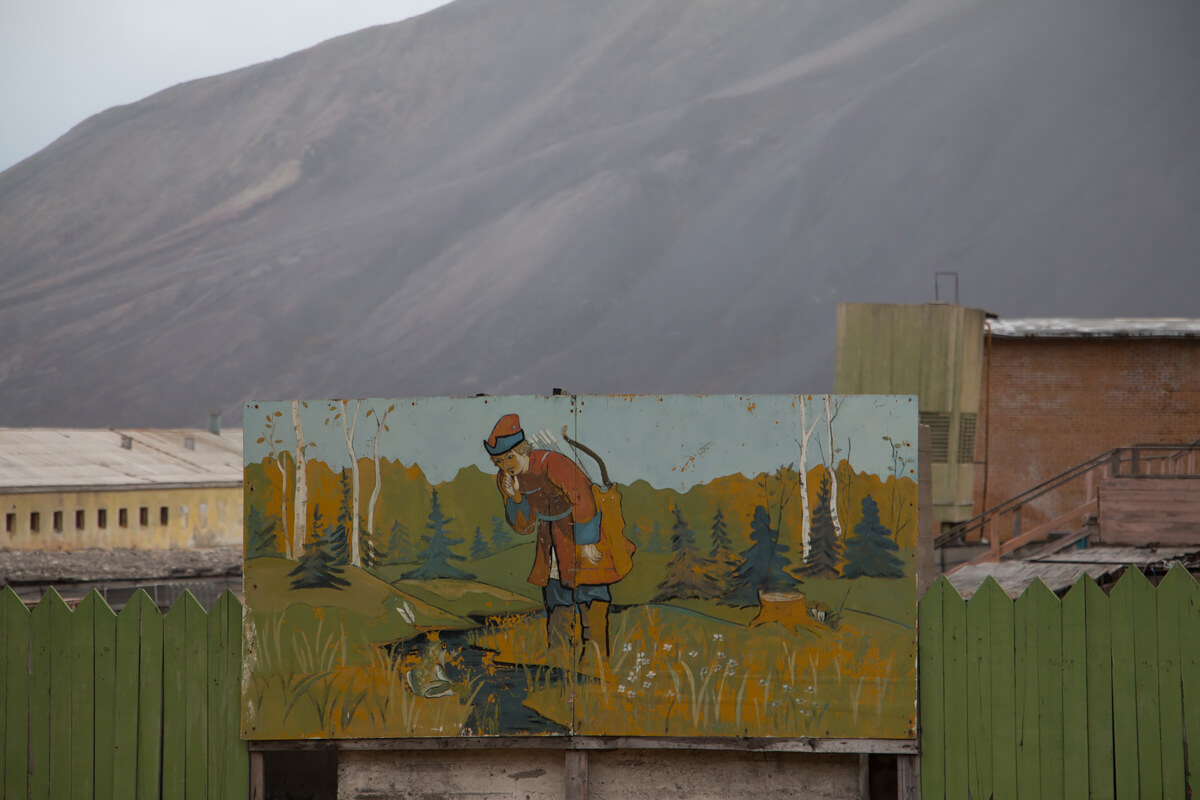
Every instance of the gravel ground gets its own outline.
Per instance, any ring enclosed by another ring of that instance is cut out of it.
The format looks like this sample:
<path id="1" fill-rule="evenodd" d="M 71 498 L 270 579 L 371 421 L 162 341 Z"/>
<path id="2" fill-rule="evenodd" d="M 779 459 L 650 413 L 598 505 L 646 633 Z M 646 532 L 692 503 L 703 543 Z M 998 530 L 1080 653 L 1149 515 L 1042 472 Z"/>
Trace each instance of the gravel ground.
<path id="1" fill-rule="evenodd" d="M 215 548 L 155 550 L 125 549 L 89 549 L 70 551 L 20 551 L 0 549 L 0 584 L 83 582 L 106 580 L 137 580 L 194 577 L 240 575 L 242 567 L 242 549 L 236 545 Z"/>

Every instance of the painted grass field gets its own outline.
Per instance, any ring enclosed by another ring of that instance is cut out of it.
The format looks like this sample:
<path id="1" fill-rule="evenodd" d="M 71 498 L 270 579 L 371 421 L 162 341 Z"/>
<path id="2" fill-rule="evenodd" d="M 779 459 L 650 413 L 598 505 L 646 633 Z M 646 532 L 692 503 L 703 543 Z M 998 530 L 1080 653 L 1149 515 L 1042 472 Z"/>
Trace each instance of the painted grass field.
<path id="1" fill-rule="evenodd" d="M 686 605 L 640 605 L 613 612 L 610 622 L 611 653 L 547 653 L 543 612 L 523 611 L 493 615 L 469 630 L 436 630 L 385 610 L 402 593 L 380 580 L 381 604 L 370 601 L 362 608 L 314 607 L 300 601 L 282 609 L 254 610 L 248 621 L 244 734 L 249 738 L 336 738 L 536 734 L 567 730 L 590 735 L 911 737 L 916 703 L 915 663 L 898 663 L 892 654 L 912 652 L 914 603 L 897 604 L 896 584 L 887 579 L 808 581 L 805 591 L 833 608 L 844 602 L 839 625 L 789 628 L 776 623 L 750 626 L 758 610 L 693 601 Z M 420 676 L 429 670 L 435 651 L 451 686 L 444 697 L 421 696 Z M 897 607 L 906 609 L 903 618 L 888 619 Z"/>

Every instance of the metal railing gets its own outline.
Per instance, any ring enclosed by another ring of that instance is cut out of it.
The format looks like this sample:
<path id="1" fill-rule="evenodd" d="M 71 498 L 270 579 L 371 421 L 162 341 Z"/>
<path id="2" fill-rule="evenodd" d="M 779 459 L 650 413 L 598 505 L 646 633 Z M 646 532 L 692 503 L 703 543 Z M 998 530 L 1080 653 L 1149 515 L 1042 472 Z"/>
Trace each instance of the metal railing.
<path id="1" fill-rule="evenodd" d="M 935 539 L 935 547 L 944 547 L 959 541 L 972 532 L 987 530 L 992 552 L 975 560 L 995 560 L 1025 544 L 1043 539 L 1064 524 L 1098 513 L 1098 483 L 1103 478 L 1136 478 L 1194 477 L 1200 474 L 1197 469 L 1200 440 L 1189 444 L 1145 444 L 1115 448 L 1071 468 L 1014 497 L 1009 499 L 950 529 Z M 1081 478 L 1084 482 L 1084 502 L 1079 506 L 1028 531 L 1022 531 L 1022 509 L 1035 500 Z M 1011 518 L 1012 535 L 1002 543 L 996 525 L 1005 516 Z"/>

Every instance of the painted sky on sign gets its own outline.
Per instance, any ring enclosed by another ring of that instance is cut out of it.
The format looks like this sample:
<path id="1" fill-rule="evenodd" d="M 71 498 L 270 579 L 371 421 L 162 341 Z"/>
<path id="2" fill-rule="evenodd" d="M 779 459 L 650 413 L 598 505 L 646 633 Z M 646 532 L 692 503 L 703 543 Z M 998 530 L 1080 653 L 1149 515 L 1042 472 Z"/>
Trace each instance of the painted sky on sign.
<path id="1" fill-rule="evenodd" d="M 565 424 L 570 436 L 603 456 L 612 481 L 627 484 L 642 478 L 658 489 L 686 490 L 719 477 L 739 473 L 751 477 L 800 461 L 801 407 L 806 427 L 813 430 L 807 453 L 807 469 L 829 459 L 830 443 L 824 396 L 771 395 L 767 396 L 594 396 L 379 399 L 348 401 L 345 419 L 354 420 L 353 449 L 358 458 L 371 457 L 380 420 L 390 406 L 380 444 L 380 455 L 410 465 L 416 462 L 434 485 L 453 479 L 460 469 L 473 464 L 488 474 L 494 471 L 482 444 L 502 414 L 517 413 L 528 437 L 546 431 L 564 448 L 560 435 Z M 915 478 L 917 405 L 912 396 L 833 396 L 833 449 L 838 460 L 847 458 L 856 470 L 887 477 L 895 465 L 893 442 L 904 462 L 903 473 Z M 351 463 L 339 401 L 308 401 L 300 416 L 309 458 L 318 458 L 337 470 Z M 259 443 L 267 414 L 282 412 L 278 448 L 292 450 L 296 443 L 291 423 L 291 402 L 252 402 L 245 408 L 246 463 L 258 463 L 271 453 L 267 442 Z M 600 478 L 593 460 L 581 454 L 577 459 L 594 481 Z"/>

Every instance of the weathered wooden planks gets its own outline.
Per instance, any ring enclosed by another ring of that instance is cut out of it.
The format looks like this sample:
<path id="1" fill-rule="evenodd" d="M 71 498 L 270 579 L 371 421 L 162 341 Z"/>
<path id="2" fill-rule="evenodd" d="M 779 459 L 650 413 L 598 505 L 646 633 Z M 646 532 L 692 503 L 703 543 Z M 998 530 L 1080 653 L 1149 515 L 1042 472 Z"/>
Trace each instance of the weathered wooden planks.
<path id="1" fill-rule="evenodd" d="M 9 588 L 0 593 L 0 796 L 35 800 L 180 797 L 245 799 L 249 794 L 247 749 L 239 734 L 242 605 L 227 592 L 209 615 L 188 593 L 172 611 L 173 626 L 165 626 L 163 616 L 144 592 L 137 592 L 118 617 L 99 594 L 91 593 L 73 612 L 52 589 L 31 612 Z M 173 647 L 173 657 L 164 659 L 164 637 Z"/>
<path id="2" fill-rule="evenodd" d="M 1188 744 L 1187 729 L 1200 729 L 1200 584 L 1181 567 L 1175 567 L 1157 589 L 1137 570 L 1128 570 L 1108 597 L 1085 575 L 1061 600 L 1037 581 L 1015 602 L 993 581 L 985 582 L 965 606 L 949 582 L 941 578 L 922 599 L 919 608 L 921 695 L 922 797 L 957 797 L 1185 798 L 1197 791 L 1190 754 L 1200 749 Z"/>

